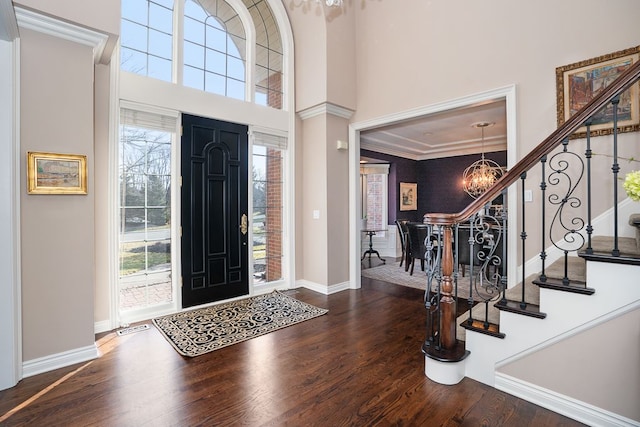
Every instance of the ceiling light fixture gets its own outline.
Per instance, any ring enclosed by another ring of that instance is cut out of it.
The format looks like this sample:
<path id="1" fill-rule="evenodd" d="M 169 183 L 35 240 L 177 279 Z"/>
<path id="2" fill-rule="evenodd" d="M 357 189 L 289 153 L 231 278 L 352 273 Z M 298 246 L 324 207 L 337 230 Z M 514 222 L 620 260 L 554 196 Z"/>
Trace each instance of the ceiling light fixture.
<path id="1" fill-rule="evenodd" d="M 335 6 L 337 7 L 342 6 L 343 0 L 325 0 L 326 5 L 330 7 Z M 316 3 L 320 3 L 320 0 L 315 0 Z M 305 0 L 303 1 L 307 1 L 309 0 Z"/>
<path id="2" fill-rule="evenodd" d="M 482 150 L 481 159 L 476 161 L 464 170 L 463 175 L 463 188 L 465 192 L 475 199 L 481 195 L 493 185 L 504 173 L 504 169 L 493 160 L 485 159 L 484 148 L 484 129 L 495 124 L 488 122 L 480 122 L 472 124 L 472 127 L 480 128 L 482 133 Z"/>

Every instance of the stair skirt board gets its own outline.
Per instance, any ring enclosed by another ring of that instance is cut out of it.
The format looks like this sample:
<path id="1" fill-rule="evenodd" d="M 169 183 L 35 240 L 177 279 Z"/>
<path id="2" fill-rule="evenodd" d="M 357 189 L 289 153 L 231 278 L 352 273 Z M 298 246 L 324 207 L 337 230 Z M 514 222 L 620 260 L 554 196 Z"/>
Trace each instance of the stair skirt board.
<path id="1" fill-rule="evenodd" d="M 578 421 L 590 426 L 638 426 L 638 422 L 606 410 L 538 386 L 501 373 L 496 373 L 495 383 L 494 387 L 497 389 Z"/>
<path id="2" fill-rule="evenodd" d="M 481 334 L 467 331 L 466 349 L 470 351 L 470 355 L 465 361 L 466 376 L 587 424 L 596 426 L 601 425 L 639 426 L 638 420 L 630 420 L 621 415 L 594 406 L 506 374 L 498 370 L 518 360 L 627 314 L 640 310 L 640 287 L 637 283 L 640 267 L 616 264 L 616 280 L 611 281 L 611 264 L 587 262 L 587 275 L 596 290 L 595 294 L 590 296 L 541 289 L 541 306 L 549 308 L 549 318 L 542 320 L 506 312 L 499 313 L 507 337 L 503 340 L 497 339 Z M 583 306 L 578 312 L 566 314 L 566 307 Z M 557 323 L 561 324 L 547 328 L 539 328 L 546 322 Z M 523 329 L 531 332 L 524 337 L 517 331 Z M 582 301 L 576 304 L 576 299 Z"/>

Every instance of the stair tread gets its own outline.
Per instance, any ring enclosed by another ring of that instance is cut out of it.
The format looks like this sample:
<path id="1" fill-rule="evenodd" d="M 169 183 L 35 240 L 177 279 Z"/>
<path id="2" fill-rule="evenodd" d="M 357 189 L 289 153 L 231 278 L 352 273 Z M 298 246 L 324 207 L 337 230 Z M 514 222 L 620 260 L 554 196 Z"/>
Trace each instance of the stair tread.
<path id="1" fill-rule="evenodd" d="M 640 248 L 638 248 L 636 238 L 630 237 L 618 237 L 618 247 L 621 256 L 636 258 L 640 258 Z M 614 240 L 612 236 L 594 236 L 592 239 L 592 248 L 594 252 L 611 254 Z"/>
<path id="2" fill-rule="evenodd" d="M 587 289 L 586 284 L 586 260 L 578 256 L 568 256 L 567 261 L 567 275 L 573 285 Z M 539 280 L 539 272 L 526 277 L 525 300 L 528 304 L 539 306 L 539 300 L 540 288 L 533 282 Z M 545 267 L 545 274 L 549 282 L 554 283 L 562 280 L 565 275 L 564 256 Z M 640 250 L 637 246 L 635 238 L 627 237 L 618 237 L 618 246 L 621 256 L 634 257 L 640 258 Z M 610 254 L 613 247 L 613 237 L 607 236 L 592 236 L 592 251 L 599 253 Z M 522 299 L 522 283 L 507 290 L 505 294 L 508 301 L 517 302 Z M 468 311 L 457 318 L 457 338 L 465 341 L 466 329 L 460 325 L 469 319 Z M 489 302 L 488 321 L 493 324 L 499 325 L 500 310 L 494 306 L 494 302 Z M 471 314 L 474 319 L 485 319 L 484 304 L 478 304 L 471 309 Z"/>

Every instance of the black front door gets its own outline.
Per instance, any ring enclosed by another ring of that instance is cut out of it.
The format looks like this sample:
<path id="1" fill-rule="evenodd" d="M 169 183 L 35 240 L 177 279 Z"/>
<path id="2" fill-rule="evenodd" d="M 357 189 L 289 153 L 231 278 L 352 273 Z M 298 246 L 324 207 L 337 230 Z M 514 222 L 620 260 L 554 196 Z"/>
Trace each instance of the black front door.
<path id="1" fill-rule="evenodd" d="M 248 279 L 248 126 L 224 122 L 182 114 L 183 131 L 181 140 L 182 202 L 181 220 L 182 224 L 182 307 L 188 307 L 249 294 Z"/>

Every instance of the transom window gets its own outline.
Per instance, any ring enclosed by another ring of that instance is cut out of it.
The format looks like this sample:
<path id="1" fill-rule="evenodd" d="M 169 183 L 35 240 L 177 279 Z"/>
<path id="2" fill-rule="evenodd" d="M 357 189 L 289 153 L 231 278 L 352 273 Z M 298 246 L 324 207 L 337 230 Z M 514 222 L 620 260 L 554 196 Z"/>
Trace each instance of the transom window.
<path id="1" fill-rule="evenodd" d="M 172 64 L 173 52 L 172 45 L 173 23 L 173 0 L 122 0 L 121 35 L 121 69 L 134 73 L 167 81 L 172 81 Z"/>
<path id="2" fill-rule="evenodd" d="M 224 1 L 212 2 L 216 12 L 216 17 L 203 8 L 197 0 L 187 0 L 185 4 L 184 21 L 184 65 L 183 84 L 187 86 L 238 99 L 245 100 L 245 68 L 246 38 L 244 28 L 237 13 Z"/>
<path id="3" fill-rule="evenodd" d="M 276 20 L 266 0 L 241 0 L 249 13 L 243 20 L 231 3 L 221 0 L 171 0 L 122 0 L 121 55 L 121 69 L 130 72 L 241 100 L 249 101 L 279 109 L 283 108 L 283 69 L 284 59 L 282 41 Z M 183 34 L 183 40 L 173 41 L 177 34 Z M 252 63 L 247 64 L 247 58 L 253 58 Z M 248 32 L 246 25 L 254 25 Z M 254 40 L 246 40 L 249 33 Z M 174 28 L 174 21 L 181 28 Z M 249 91 L 246 82 L 251 82 Z M 172 47 L 178 46 L 179 53 Z"/>

